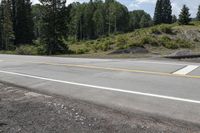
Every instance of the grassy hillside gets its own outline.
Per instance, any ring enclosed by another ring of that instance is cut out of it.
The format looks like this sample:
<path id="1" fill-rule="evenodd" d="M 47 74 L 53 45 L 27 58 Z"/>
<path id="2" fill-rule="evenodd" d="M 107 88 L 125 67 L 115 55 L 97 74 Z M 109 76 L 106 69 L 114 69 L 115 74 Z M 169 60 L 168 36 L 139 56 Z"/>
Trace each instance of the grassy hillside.
<path id="1" fill-rule="evenodd" d="M 144 53 L 149 54 L 155 54 L 160 55 L 172 53 L 175 51 L 182 49 L 189 49 L 195 52 L 200 52 L 200 22 L 194 22 L 187 26 L 181 26 L 177 24 L 165 25 L 160 25 L 148 28 L 140 29 L 130 33 L 116 35 L 112 35 L 109 37 L 100 38 L 96 40 L 84 41 L 76 42 L 70 41 L 70 50 L 74 51 L 75 54 L 99 55 L 116 54 L 116 53 L 120 54 L 125 53 L 129 54 L 131 53 L 138 54 L 142 53 L 144 56 Z"/>

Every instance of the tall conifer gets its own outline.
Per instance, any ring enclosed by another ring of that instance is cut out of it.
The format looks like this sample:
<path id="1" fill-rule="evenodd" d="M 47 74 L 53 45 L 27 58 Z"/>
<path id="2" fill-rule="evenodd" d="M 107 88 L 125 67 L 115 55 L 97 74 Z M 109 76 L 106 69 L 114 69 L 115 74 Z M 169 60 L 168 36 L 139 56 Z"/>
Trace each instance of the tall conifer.
<path id="1" fill-rule="evenodd" d="M 162 22 L 162 0 L 157 0 L 157 1 L 154 14 L 154 24 L 161 24 Z"/>
<path id="2" fill-rule="evenodd" d="M 162 23 L 167 23 L 168 24 L 172 23 L 172 8 L 170 0 L 163 0 L 162 3 L 162 14 L 161 12 L 162 18 Z"/>
<path id="3" fill-rule="evenodd" d="M 199 21 L 200 21 L 200 6 L 199 4 L 197 15 L 196 19 Z"/>
<path id="4" fill-rule="evenodd" d="M 179 24 L 184 25 L 188 25 L 191 20 L 190 16 L 191 14 L 189 12 L 189 8 L 185 5 L 183 5 L 183 7 L 179 16 Z"/>

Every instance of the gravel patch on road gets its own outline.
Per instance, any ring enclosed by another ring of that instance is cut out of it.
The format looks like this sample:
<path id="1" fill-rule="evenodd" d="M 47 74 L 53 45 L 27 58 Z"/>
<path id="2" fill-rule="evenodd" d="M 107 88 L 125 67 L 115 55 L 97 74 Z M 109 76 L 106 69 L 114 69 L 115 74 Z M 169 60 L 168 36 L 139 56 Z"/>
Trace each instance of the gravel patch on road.
<path id="1" fill-rule="evenodd" d="M 152 116 L 144 113 L 138 112 L 134 114 L 126 112 L 122 112 L 111 109 L 93 104 L 68 98 L 61 98 L 57 96 L 49 96 L 33 92 L 23 89 L 4 84 L 0 84 L 0 133 L 55 133 L 198 133 L 200 130 L 200 125 L 184 122 L 176 120 L 172 120 L 156 116 Z"/>

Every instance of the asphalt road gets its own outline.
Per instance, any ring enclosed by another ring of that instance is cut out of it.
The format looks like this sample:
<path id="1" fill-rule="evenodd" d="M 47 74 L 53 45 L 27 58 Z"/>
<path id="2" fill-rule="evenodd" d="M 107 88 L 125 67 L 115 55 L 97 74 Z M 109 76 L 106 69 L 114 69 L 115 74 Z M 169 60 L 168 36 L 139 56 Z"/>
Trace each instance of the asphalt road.
<path id="1" fill-rule="evenodd" d="M 200 124 L 200 63 L 193 63 L 168 61 L 148 60 L 144 60 L 140 59 L 136 60 L 132 59 L 94 59 L 47 57 L 31 56 L 0 55 L 0 82 L 6 82 L 32 89 L 32 90 L 47 93 L 54 94 L 86 101 L 127 112 L 143 112 L 151 114 L 155 116 L 159 116 L 192 122 Z"/>

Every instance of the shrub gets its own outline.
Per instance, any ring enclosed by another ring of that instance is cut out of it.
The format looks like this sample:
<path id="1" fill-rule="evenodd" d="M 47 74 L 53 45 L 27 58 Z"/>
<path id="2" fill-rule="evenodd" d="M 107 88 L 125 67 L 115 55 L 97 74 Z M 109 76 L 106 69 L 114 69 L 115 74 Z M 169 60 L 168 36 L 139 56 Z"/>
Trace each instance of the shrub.
<path id="1" fill-rule="evenodd" d="M 87 48 L 81 48 L 76 50 L 76 54 L 84 54 L 89 52 L 89 49 Z"/>
<path id="2" fill-rule="evenodd" d="M 118 36 L 116 40 L 116 43 L 117 47 L 124 47 L 122 46 L 127 45 L 127 39 L 126 38 L 122 36 Z"/>
<path id="3" fill-rule="evenodd" d="M 169 49 L 178 49 L 179 47 L 180 46 L 176 43 L 172 41 L 168 42 L 166 42 L 162 45 L 165 45 L 163 46 Z"/>
<path id="4" fill-rule="evenodd" d="M 140 42 L 138 41 L 137 41 L 133 42 L 130 42 L 129 47 L 140 47 L 144 45 Z"/>
<path id="5" fill-rule="evenodd" d="M 162 35 L 161 40 L 166 41 L 171 41 L 171 38 L 167 36 L 163 36 Z"/>
<path id="6" fill-rule="evenodd" d="M 37 55 L 38 53 L 38 47 L 31 45 L 22 45 L 16 49 L 16 54 L 25 55 Z"/>
<path id="7" fill-rule="evenodd" d="M 168 34 L 172 34 L 173 32 L 172 27 L 167 25 L 161 25 L 160 28 L 161 32 Z"/>
<path id="8" fill-rule="evenodd" d="M 152 27 L 150 30 L 151 33 L 154 34 L 161 34 L 160 30 L 156 27 Z"/>
<path id="9" fill-rule="evenodd" d="M 148 36 L 144 37 L 141 39 L 141 44 L 151 44 L 152 42 L 152 38 L 151 38 Z"/>
<path id="10" fill-rule="evenodd" d="M 111 49 L 111 47 L 110 47 L 113 43 L 110 41 L 104 41 L 106 42 L 102 43 L 101 48 L 102 51 L 107 51 Z"/>
<path id="11" fill-rule="evenodd" d="M 172 27 L 169 25 L 159 25 L 161 26 L 152 27 L 150 31 L 151 33 L 156 34 L 161 34 L 162 32 L 168 34 L 172 34 L 173 32 Z"/>
<path id="12" fill-rule="evenodd" d="M 178 39 L 174 41 L 176 42 L 175 43 L 179 44 L 179 47 L 182 48 L 191 48 L 192 46 L 193 45 L 189 42 L 185 40 Z"/>
<path id="13" fill-rule="evenodd" d="M 141 39 L 140 43 L 144 45 L 145 44 L 149 44 L 153 46 L 158 46 L 159 45 L 157 40 L 155 40 L 157 39 L 152 36 L 147 36 L 142 38 Z"/>

